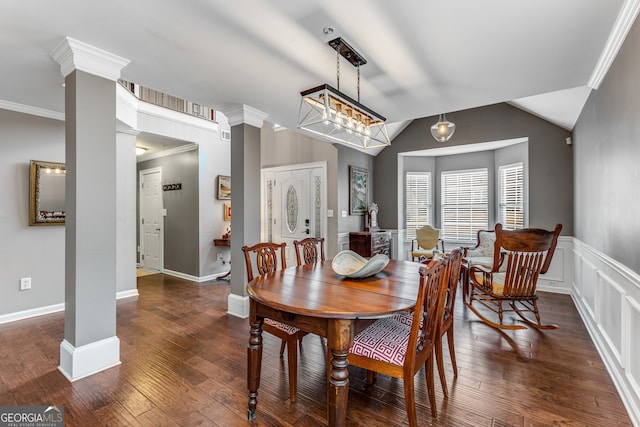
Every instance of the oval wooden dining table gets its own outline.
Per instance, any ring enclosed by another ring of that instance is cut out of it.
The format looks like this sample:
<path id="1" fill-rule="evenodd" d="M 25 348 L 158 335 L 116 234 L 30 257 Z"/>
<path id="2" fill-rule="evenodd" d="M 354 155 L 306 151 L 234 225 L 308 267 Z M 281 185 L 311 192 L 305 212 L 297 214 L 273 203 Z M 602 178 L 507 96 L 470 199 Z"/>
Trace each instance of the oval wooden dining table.
<path id="1" fill-rule="evenodd" d="M 391 260 L 384 270 L 368 278 L 350 279 L 333 271 L 330 260 L 315 264 L 289 268 L 270 274 L 257 277 L 248 284 L 247 291 L 250 298 L 250 336 L 248 348 L 248 419 L 255 419 L 262 358 L 262 326 L 264 318 L 274 319 L 327 338 L 327 346 L 332 356 L 329 376 L 328 411 L 328 425 L 333 426 L 345 426 L 349 382 L 348 354 L 358 327 L 369 320 L 389 316 L 394 313 L 413 310 L 418 292 L 420 263 Z"/>

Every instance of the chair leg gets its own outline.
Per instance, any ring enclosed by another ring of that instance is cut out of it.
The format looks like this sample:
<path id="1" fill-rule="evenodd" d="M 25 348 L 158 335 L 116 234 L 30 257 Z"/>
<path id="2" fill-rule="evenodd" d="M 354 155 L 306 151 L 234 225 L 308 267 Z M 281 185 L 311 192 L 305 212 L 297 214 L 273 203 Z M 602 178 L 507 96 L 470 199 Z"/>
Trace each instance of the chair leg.
<path id="1" fill-rule="evenodd" d="M 417 427 L 417 420 L 415 402 L 414 379 L 411 375 L 411 377 L 405 378 L 403 380 L 404 391 L 406 408 L 408 418 L 409 426 L 412 427 Z"/>
<path id="2" fill-rule="evenodd" d="M 436 339 L 435 346 L 435 353 L 438 371 L 441 384 L 443 392 L 445 398 L 448 398 L 448 394 L 446 382 L 446 378 L 444 370 L 442 342 L 442 337 L 438 338 L 440 339 Z"/>
<path id="3" fill-rule="evenodd" d="M 290 338 L 287 348 L 288 363 L 289 379 L 289 383 L 290 399 L 293 403 L 296 401 L 297 389 L 297 338 Z"/>
<path id="4" fill-rule="evenodd" d="M 285 347 L 287 342 L 286 339 L 283 338 L 281 341 L 280 353 L 280 357 L 282 358 L 284 353 Z"/>
<path id="5" fill-rule="evenodd" d="M 377 372 L 372 370 L 367 370 L 366 375 L 366 382 L 369 384 L 373 384 L 376 380 L 377 376 Z"/>
<path id="6" fill-rule="evenodd" d="M 437 413 L 435 397 L 434 382 L 434 376 L 433 369 L 434 371 L 433 361 L 433 357 L 429 357 L 425 363 L 425 373 L 427 385 L 428 394 L 430 403 L 431 412 L 433 418 L 437 418 Z"/>
<path id="7" fill-rule="evenodd" d="M 446 333 L 447 337 L 450 356 L 454 373 L 454 377 L 458 378 L 457 377 L 458 372 L 455 354 L 454 343 L 454 328 L 452 327 L 448 329 Z"/>

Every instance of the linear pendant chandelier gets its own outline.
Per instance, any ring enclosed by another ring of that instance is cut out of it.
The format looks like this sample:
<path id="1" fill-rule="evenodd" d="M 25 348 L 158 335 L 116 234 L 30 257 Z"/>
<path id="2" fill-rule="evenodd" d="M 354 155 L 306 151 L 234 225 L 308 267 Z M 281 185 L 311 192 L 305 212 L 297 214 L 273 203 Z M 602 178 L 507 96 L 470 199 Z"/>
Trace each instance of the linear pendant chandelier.
<path id="1" fill-rule="evenodd" d="M 337 51 L 337 89 L 327 84 L 322 85 L 300 92 L 302 96 L 299 113 L 298 128 L 317 134 L 334 141 L 365 149 L 389 146 L 390 142 L 385 122 L 387 119 L 360 103 L 360 65 L 366 64 L 366 60 L 341 38 L 337 38 L 327 43 Z M 346 58 L 357 70 L 357 87 L 358 99 L 355 100 L 340 91 L 340 56 Z"/>

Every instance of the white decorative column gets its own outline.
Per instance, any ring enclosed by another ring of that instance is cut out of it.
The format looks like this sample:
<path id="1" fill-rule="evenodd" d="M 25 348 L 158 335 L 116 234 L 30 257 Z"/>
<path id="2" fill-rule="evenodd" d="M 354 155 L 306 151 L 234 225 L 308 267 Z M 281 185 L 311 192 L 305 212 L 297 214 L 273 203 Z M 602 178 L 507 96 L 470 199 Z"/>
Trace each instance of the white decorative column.
<path id="1" fill-rule="evenodd" d="M 261 171 L 260 148 L 260 131 L 267 114 L 248 106 L 243 105 L 235 107 L 224 112 L 228 119 L 231 130 L 231 182 L 232 189 L 231 202 L 233 214 L 231 221 L 231 292 L 228 298 L 228 313 L 242 318 L 247 318 L 249 314 L 249 300 L 246 293 L 247 277 L 242 246 L 246 245 L 250 246 L 260 242 L 261 234 L 260 211 Z"/>
<path id="2" fill-rule="evenodd" d="M 116 281 L 117 263 L 116 259 L 117 223 L 116 88 L 121 69 L 128 64 L 128 60 L 67 37 L 50 54 L 60 64 L 62 74 L 65 78 L 66 203 L 65 256 L 65 316 L 64 339 L 60 347 L 60 370 L 71 382 L 119 364 L 120 347 L 116 332 Z"/>

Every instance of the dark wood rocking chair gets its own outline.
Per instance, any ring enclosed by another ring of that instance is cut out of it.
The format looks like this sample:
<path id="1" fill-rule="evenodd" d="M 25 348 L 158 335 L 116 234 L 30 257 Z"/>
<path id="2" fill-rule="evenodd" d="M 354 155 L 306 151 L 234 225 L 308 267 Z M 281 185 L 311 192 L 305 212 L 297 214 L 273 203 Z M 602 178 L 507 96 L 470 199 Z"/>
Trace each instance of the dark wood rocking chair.
<path id="1" fill-rule="evenodd" d="M 294 239 L 293 243 L 295 248 L 297 263 L 298 267 L 304 264 L 313 264 L 320 260 L 321 261 L 325 261 L 324 246 L 324 238 L 316 238 L 310 237 L 299 241 Z"/>
<path id="2" fill-rule="evenodd" d="M 298 344 L 307 333 L 300 329 L 272 319 L 264 318 L 263 330 L 281 339 L 280 355 L 282 358 L 285 347 L 287 348 L 290 400 L 295 403 L 297 392 L 297 355 Z M 281 260 L 280 264 L 282 269 L 286 269 L 286 262 L 285 251 L 286 243 L 259 243 L 250 247 L 246 246 L 241 247 L 245 256 L 245 261 L 248 281 L 252 281 L 254 277 L 251 254 L 255 254 L 255 261 L 258 274 L 262 275 L 274 272 L 278 270 L 278 256 Z"/>
<path id="3" fill-rule="evenodd" d="M 546 273 L 549 268 L 562 226 L 558 223 L 553 231 L 534 228 L 509 231 L 503 230 L 501 224 L 495 224 L 496 240 L 494 248 L 494 259 L 492 268 L 476 265 L 469 267 L 469 282 L 471 286 L 469 301 L 464 304 L 489 326 L 502 329 L 525 329 L 524 325 L 503 323 L 503 312 L 514 312 L 529 326 L 539 329 L 557 329 L 557 325 L 542 324 L 537 305 L 536 287 L 539 274 Z M 498 315 L 499 323 L 493 322 L 483 315 L 473 304 L 475 301 Z M 533 313 L 535 321 L 528 317 L 523 313 Z M 508 303 L 508 309 L 503 308 L 503 303 Z"/>

